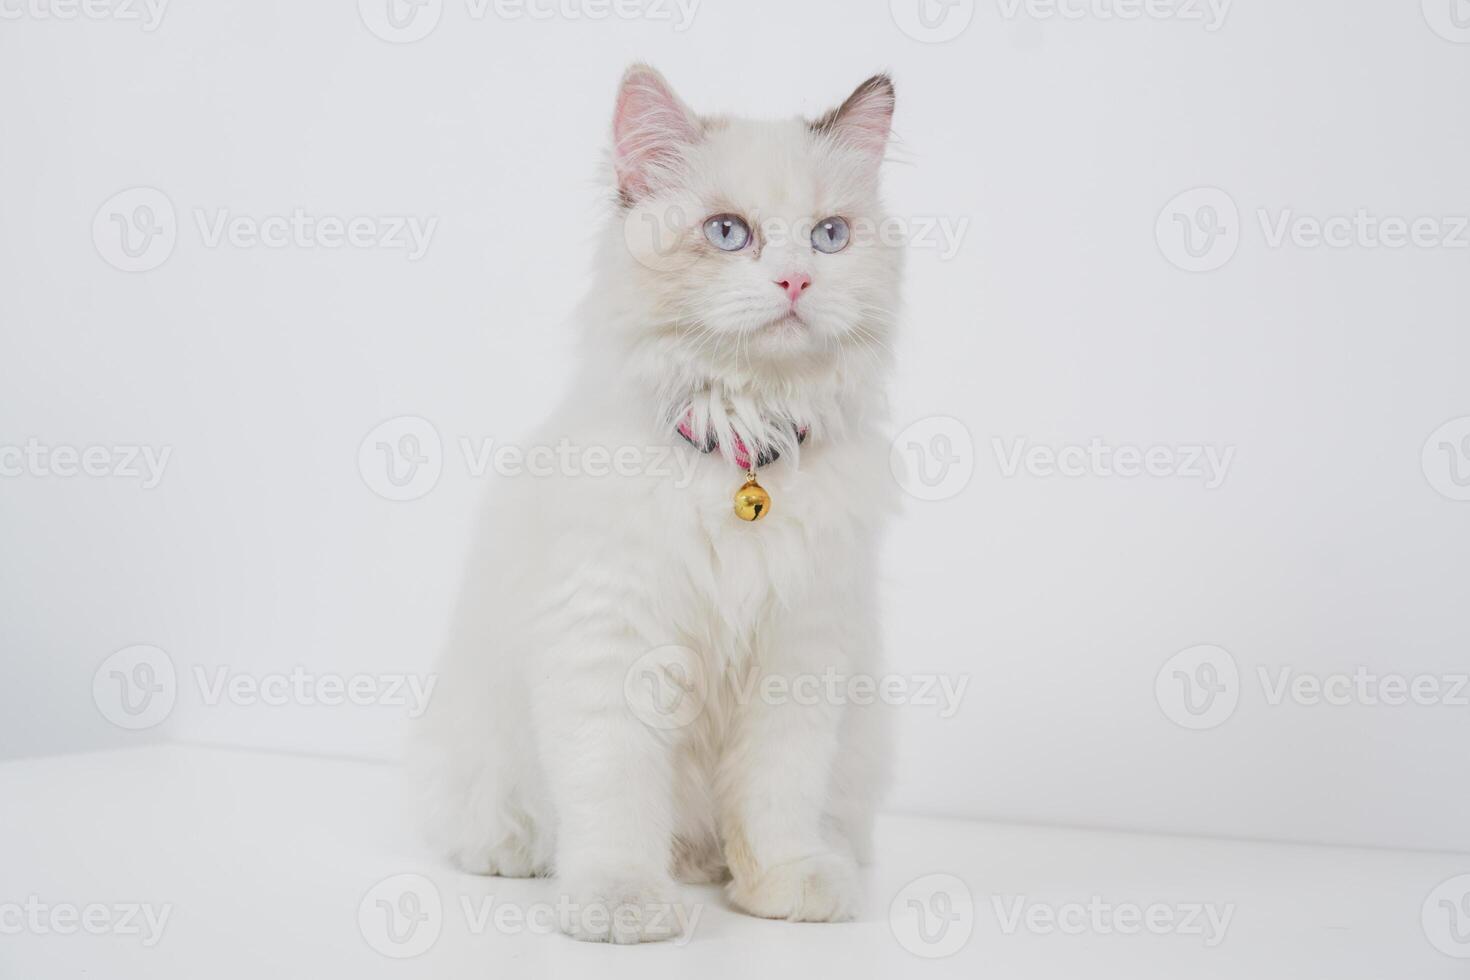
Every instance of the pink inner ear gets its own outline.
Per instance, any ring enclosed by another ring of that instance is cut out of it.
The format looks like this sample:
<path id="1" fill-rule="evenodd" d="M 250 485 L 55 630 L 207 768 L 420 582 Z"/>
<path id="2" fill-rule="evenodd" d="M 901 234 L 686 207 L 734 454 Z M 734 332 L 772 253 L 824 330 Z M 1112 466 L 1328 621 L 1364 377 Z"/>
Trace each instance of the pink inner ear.
<path id="1" fill-rule="evenodd" d="M 846 137 L 852 144 L 877 155 L 883 154 L 889 137 L 893 107 L 891 101 L 882 104 L 876 99 L 870 99 L 850 114 L 843 117 L 841 127 Z"/>
<path id="2" fill-rule="evenodd" d="M 615 165 L 620 188 L 633 197 L 647 193 L 661 174 L 670 174 L 678 164 L 678 146 L 696 143 L 699 137 L 698 123 L 660 76 L 648 70 L 634 70 L 625 77 L 617 99 L 613 124 Z"/>
<path id="3" fill-rule="evenodd" d="M 876 76 L 859 87 L 830 118 L 824 128 L 842 142 L 879 157 L 885 152 L 891 129 L 891 122 L 894 109 L 893 86 L 886 76 Z"/>

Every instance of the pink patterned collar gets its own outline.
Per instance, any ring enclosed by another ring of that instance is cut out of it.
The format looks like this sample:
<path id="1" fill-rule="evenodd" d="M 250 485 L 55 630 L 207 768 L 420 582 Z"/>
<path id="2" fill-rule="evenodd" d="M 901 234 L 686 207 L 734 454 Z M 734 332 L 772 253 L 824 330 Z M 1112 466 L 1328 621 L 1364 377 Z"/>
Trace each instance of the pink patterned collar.
<path id="1" fill-rule="evenodd" d="M 748 471 L 757 467 L 769 465 L 781 457 L 779 451 L 773 447 L 763 447 L 753 462 L 748 448 L 739 435 L 732 433 L 734 443 L 732 455 L 737 466 Z M 703 440 L 696 439 L 694 433 L 694 414 L 691 408 L 676 428 L 684 439 L 697 449 L 706 454 L 715 452 L 720 448 L 718 439 L 713 429 L 707 429 Z M 803 443 L 809 431 L 808 426 L 791 423 L 796 432 L 798 444 Z"/>

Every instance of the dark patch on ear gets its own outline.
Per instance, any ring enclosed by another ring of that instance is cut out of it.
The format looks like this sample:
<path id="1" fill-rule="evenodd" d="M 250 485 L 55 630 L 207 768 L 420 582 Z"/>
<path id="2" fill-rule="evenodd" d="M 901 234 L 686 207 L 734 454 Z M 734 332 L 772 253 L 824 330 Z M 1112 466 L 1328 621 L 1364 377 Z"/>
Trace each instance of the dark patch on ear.
<path id="1" fill-rule="evenodd" d="M 891 78 L 886 72 L 871 77 L 859 85 L 849 97 L 838 107 L 828 112 L 816 120 L 809 122 L 809 129 L 816 135 L 829 135 L 842 116 L 850 111 L 860 102 L 872 95 L 882 93 L 891 101 L 895 101 L 895 89 Z"/>

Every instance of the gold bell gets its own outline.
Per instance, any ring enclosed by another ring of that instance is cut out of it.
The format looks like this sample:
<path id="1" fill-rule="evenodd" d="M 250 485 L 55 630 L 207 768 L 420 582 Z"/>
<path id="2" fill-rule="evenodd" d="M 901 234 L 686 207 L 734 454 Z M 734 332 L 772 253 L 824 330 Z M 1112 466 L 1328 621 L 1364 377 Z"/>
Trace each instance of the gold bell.
<path id="1" fill-rule="evenodd" d="M 758 484 L 755 471 L 751 469 L 744 484 L 737 491 L 734 498 L 734 509 L 737 516 L 744 521 L 755 521 L 763 518 L 770 509 L 771 498 L 767 491 Z"/>

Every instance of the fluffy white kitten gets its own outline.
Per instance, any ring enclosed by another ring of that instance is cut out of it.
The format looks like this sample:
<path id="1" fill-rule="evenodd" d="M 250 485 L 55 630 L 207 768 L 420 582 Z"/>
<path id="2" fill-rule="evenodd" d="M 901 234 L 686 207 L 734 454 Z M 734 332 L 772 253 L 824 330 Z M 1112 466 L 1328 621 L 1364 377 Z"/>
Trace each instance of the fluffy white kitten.
<path id="1" fill-rule="evenodd" d="M 538 441 L 623 452 L 622 475 L 587 476 L 580 469 L 499 485 L 487 507 L 426 730 L 435 839 L 465 871 L 508 876 L 556 875 L 561 925 L 576 938 L 620 942 L 668 938 L 691 923 L 675 882 L 726 881 L 732 904 L 755 915 L 807 922 L 851 918 L 887 752 L 877 707 L 849 703 L 819 679 L 877 675 L 876 532 L 892 507 L 883 391 L 902 255 L 880 226 L 879 173 L 894 104 L 891 81 L 875 76 L 821 120 L 756 121 L 694 115 L 653 69 L 635 65 L 623 78 L 615 107 L 611 180 L 617 191 L 589 293 L 579 311 L 582 359 L 572 394 L 545 425 Z M 747 523 L 733 513 L 741 448 L 780 455 L 757 473 L 773 500 L 767 516 Z M 681 422 L 717 447 L 706 453 L 677 431 Z"/>

